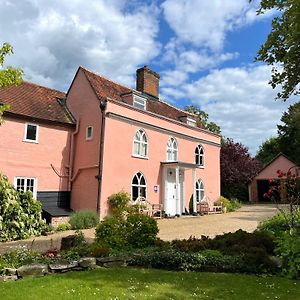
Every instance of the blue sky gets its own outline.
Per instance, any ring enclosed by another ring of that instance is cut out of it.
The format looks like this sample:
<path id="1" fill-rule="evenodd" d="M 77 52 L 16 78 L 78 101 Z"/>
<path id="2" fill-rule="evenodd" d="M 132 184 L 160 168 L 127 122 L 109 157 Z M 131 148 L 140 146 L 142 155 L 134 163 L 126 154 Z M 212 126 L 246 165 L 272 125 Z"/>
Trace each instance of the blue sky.
<path id="1" fill-rule="evenodd" d="M 276 127 L 282 114 L 295 99 L 288 102 L 274 101 L 276 93 L 268 84 L 271 68 L 261 63 L 254 63 L 255 54 L 271 29 L 270 25 L 275 12 L 273 11 L 261 16 L 255 16 L 259 1 L 238 0 L 145 0 L 88 0 L 25 0 L 21 1 L 5 0 L 0 2 L 0 42 L 9 41 L 14 47 L 15 52 L 6 62 L 24 69 L 26 80 L 53 88 L 66 91 L 79 65 L 130 87 L 135 87 L 135 70 L 146 64 L 161 75 L 160 86 L 160 95 L 162 99 L 181 108 L 189 104 L 197 105 L 209 114 L 210 119 L 221 126 L 222 134 L 246 145 L 254 156 L 262 141 L 277 133 Z"/>

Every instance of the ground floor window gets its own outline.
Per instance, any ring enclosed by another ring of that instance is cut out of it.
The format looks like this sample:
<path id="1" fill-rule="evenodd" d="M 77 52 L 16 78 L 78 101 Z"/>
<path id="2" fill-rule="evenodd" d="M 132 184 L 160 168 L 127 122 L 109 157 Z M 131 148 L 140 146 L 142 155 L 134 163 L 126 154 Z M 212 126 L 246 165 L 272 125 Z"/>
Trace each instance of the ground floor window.
<path id="1" fill-rule="evenodd" d="M 135 174 L 132 180 L 131 191 L 132 201 L 134 201 L 139 197 L 145 197 L 146 199 L 146 190 L 147 186 L 146 185 L 146 181 L 144 175 L 140 172 L 139 172 Z"/>
<path id="2" fill-rule="evenodd" d="M 197 182 L 196 180 L 196 201 L 199 202 L 203 200 L 205 194 L 204 193 L 204 185 L 202 180 L 200 178 Z"/>
<path id="3" fill-rule="evenodd" d="M 37 188 L 37 182 L 36 178 L 32 177 L 15 177 L 14 181 L 14 185 L 17 190 L 20 191 L 26 192 L 27 191 L 31 191 L 34 197 L 36 198 Z"/>

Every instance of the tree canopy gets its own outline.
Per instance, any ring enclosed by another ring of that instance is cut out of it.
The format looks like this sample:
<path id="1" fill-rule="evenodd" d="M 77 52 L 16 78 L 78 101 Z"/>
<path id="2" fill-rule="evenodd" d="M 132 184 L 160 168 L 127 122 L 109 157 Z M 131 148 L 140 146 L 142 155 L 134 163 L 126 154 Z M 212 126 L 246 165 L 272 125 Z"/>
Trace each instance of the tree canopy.
<path id="1" fill-rule="evenodd" d="M 287 111 L 282 114 L 281 120 L 281 124 L 277 125 L 278 131 L 278 137 L 273 137 L 265 141 L 260 147 L 257 153 L 256 158 L 264 164 L 266 164 L 278 154 L 281 152 L 297 163 L 300 166 L 300 102 L 290 105 Z"/>
<path id="2" fill-rule="evenodd" d="M 248 148 L 243 145 L 243 144 L 235 142 L 231 139 L 228 138 L 223 140 L 222 141 L 220 158 L 221 162 L 221 194 L 228 198 L 237 198 L 240 200 L 248 200 L 248 195 L 247 184 L 250 179 L 260 170 L 261 166 L 258 160 L 252 158 L 249 153 Z"/>
<path id="3" fill-rule="evenodd" d="M 195 114 L 200 122 L 204 128 L 214 133 L 218 134 L 222 133 L 221 132 L 220 126 L 213 122 L 209 122 L 208 119 L 209 119 L 209 115 L 198 107 L 193 105 L 189 105 L 191 106 L 185 106 L 184 109 L 186 111 Z"/>
<path id="4" fill-rule="evenodd" d="M 267 39 L 258 52 L 256 60 L 265 62 L 273 67 L 270 83 L 273 88 L 281 85 L 281 91 L 277 93 L 277 98 L 286 101 L 291 95 L 300 93 L 300 9 L 300 0 L 262 0 L 257 14 L 263 14 L 267 11 L 274 9 L 278 9 L 278 13 L 274 18 L 272 22 L 272 29 L 267 38 Z"/>
<path id="5" fill-rule="evenodd" d="M 268 164 L 269 162 L 281 152 L 282 152 L 280 148 L 279 139 L 278 137 L 272 137 L 268 139 L 261 144 L 258 151 L 256 155 L 256 159 L 258 160 L 264 165 Z"/>
<path id="6" fill-rule="evenodd" d="M 4 64 L 6 56 L 12 54 L 13 52 L 13 47 L 8 43 L 4 43 L 0 49 L 0 88 L 3 88 L 12 85 L 17 85 L 21 83 L 22 82 L 22 78 L 23 72 L 22 70 L 18 68 L 14 68 L 10 66 L 4 68 Z M 5 105 L 4 105 L 0 103 L 0 126 L 3 121 L 2 118 L 3 112 L 9 108 L 9 106 Z"/>

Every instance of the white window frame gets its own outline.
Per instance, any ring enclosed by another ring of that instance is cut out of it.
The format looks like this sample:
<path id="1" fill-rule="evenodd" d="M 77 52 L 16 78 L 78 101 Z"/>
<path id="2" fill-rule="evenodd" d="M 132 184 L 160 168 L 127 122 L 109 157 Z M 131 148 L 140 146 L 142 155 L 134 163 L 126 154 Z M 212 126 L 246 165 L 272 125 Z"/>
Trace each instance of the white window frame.
<path id="1" fill-rule="evenodd" d="M 146 101 L 147 103 L 146 99 L 143 98 L 135 95 L 133 95 L 133 107 L 144 110 L 146 110 Z"/>
<path id="2" fill-rule="evenodd" d="M 191 126 L 196 127 L 196 120 L 192 118 L 188 117 L 187 116 L 186 121 L 187 125 Z"/>
<path id="3" fill-rule="evenodd" d="M 35 200 L 37 197 L 37 178 L 35 177 L 17 176 L 15 177 L 14 178 L 14 186 L 18 191 L 18 180 L 24 180 L 24 189 L 20 189 L 24 192 L 28 191 L 29 190 L 27 184 L 27 180 L 33 180 L 33 191 L 31 191 Z"/>
<path id="4" fill-rule="evenodd" d="M 140 171 L 137 171 L 132 178 L 131 183 L 131 199 L 133 202 L 137 199 L 133 200 L 133 187 L 137 187 L 138 189 L 138 194 L 137 198 L 143 196 L 141 195 L 141 191 L 142 187 L 144 189 L 145 187 L 145 196 L 142 197 L 145 197 L 147 200 L 147 183 L 145 175 Z M 133 181 L 135 177 L 137 177 L 138 183 L 139 184 L 133 184 Z M 142 185 L 141 183 L 141 179 L 143 176 L 145 183 L 145 185 Z M 137 175 L 140 174 L 140 176 Z"/>
<path id="5" fill-rule="evenodd" d="M 148 149 L 149 145 L 148 141 L 148 137 L 144 129 L 140 128 L 135 133 L 133 140 L 132 156 L 134 157 L 148 159 Z M 141 150 L 143 145 L 145 146 L 146 151 L 145 155 L 141 153 L 143 151 Z M 136 154 L 135 149 L 135 144 L 138 144 L 139 151 Z M 138 134 L 139 132 L 140 137 L 138 140 L 136 136 Z M 143 140 L 143 137 L 145 137 L 146 141 Z"/>
<path id="6" fill-rule="evenodd" d="M 92 140 L 93 138 L 94 131 L 93 130 L 93 126 L 87 126 L 86 129 L 86 140 Z M 88 136 L 89 129 L 91 129 L 91 136 Z"/>
<path id="7" fill-rule="evenodd" d="M 173 137 L 170 137 L 167 144 L 166 160 L 169 162 L 174 161 L 178 161 L 178 144 L 177 140 Z M 169 154 L 168 156 L 169 151 L 171 154 L 171 158 L 169 158 Z M 177 145 L 176 146 L 176 147 L 173 146 Z"/>
<path id="8" fill-rule="evenodd" d="M 39 139 L 39 125 L 32 123 L 25 123 L 24 137 L 23 141 L 26 142 L 34 143 L 38 143 Z M 35 126 L 36 128 L 36 138 L 35 140 L 27 139 L 27 134 L 28 126 Z"/>
<path id="9" fill-rule="evenodd" d="M 205 164 L 205 155 L 204 148 L 200 143 L 195 149 L 195 163 L 196 163 L 198 167 L 203 168 L 204 168 Z M 198 159 L 198 164 L 197 161 L 197 157 Z M 202 159 L 202 164 L 201 162 Z M 202 154 L 201 152 L 202 150 Z"/>
<path id="10" fill-rule="evenodd" d="M 196 193 L 196 202 L 199 203 L 204 200 L 205 196 L 205 189 L 203 181 L 200 179 L 198 179 L 195 184 L 196 185 L 195 189 Z M 199 199 L 201 194 L 201 192 L 203 196 L 202 199 Z M 198 196 L 199 194 L 199 198 Z"/>

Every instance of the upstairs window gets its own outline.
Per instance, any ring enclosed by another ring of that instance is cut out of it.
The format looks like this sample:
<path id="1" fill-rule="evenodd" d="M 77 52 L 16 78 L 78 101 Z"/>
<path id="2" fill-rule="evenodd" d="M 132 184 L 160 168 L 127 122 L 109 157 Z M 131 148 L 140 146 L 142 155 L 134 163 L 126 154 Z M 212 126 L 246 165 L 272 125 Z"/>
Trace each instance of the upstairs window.
<path id="1" fill-rule="evenodd" d="M 26 192 L 28 191 L 32 192 L 33 195 L 36 199 L 36 194 L 37 190 L 36 185 L 36 178 L 26 177 L 15 177 L 14 181 L 14 185 L 17 190 L 22 192 Z"/>
<path id="2" fill-rule="evenodd" d="M 143 157 L 147 157 L 148 153 L 148 139 L 146 134 L 144 130 L 143 129 L 139 129 L 136 133 L 134 137 L 133 146 L 133 154 L 134 156 Z"/>
<path id="3" fill-rule="evenodd" d="M 146 110 L 146 99 L 143 98 L 135 95 L 133 97 L 133 106 L 139 109 Z"/>
<path id="4" fill-rule="evenodd" d="M 140 172 L 139 172 L 135 174 L 132 180 L 131 191 L 132 191 L 131 193 L 132 201 L 134 201 L 139 197 L 145 197 L 146 199 L 146 187 L 147 189 L 146 181 L 144 175 Z"/>
<path id="5" fill-rule="evenodd" d="M 204 150 L 202 145 L 198 145 L 195 150 L 195 163 L 199 166 L 204 166 Z"/>
<path id="6" fill-rule="evenodd" d="M 171 137 L 168 142 L 167 145 L 167 161 L 177 161 L 178 159 L 178 146 L 177 142 L 175 138 Z"/>
<path id="7" fill-rule="evenodd" d="M 26 125 L 25 123 L 25 132 L 24 141 L 28 142 L 32 142 L 37 143 L 38 141 L 38 125 L 32 124 L 27 123 Z"/>
<path id="8" fill-rule="evenodd" d="M 86 140 L 92 140 L 93 138 L 93 127 L 92 126 L 88 126 L 86 129 Z"/>
<path id="9" fill-rule="evenodd" d="M 202 180 L 200 178 L 197 182 L 196 180 L 196 200 L 198 203 L 203 200 L 205 195 L 204 190 L 204 185 Z"/>

